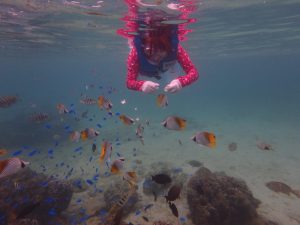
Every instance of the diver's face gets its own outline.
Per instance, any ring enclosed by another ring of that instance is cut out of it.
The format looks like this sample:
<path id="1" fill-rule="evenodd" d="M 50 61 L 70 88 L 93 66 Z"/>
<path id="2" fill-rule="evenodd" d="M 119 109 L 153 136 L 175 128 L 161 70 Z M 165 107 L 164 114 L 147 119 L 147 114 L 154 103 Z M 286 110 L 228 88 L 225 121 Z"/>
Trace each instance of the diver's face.
<path id="1" fill-rule="evenodd" d="M 152 49 L 152 51 L 148 48 L 146 48 L 145 51 L 146 57 L 147 55 L 147 60 L 152 64 L 156 65 L 160 63 L 167 55 L 167 52 L 159 49 Z"/>

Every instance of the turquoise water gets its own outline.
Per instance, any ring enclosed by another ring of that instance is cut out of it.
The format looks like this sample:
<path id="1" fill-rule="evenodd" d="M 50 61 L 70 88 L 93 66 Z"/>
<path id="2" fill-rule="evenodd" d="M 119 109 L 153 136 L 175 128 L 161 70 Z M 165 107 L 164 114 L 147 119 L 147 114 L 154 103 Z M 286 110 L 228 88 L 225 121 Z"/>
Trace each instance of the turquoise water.
<path id="1" fill-rule="evenodd" d="M 151 165 L 158 162 L 170 164 L 172 168 L 182 169 L 189 176 L 197 170 L 186 162 L 194 158 L 213 171 L 225 171 L 228 175 L 244 179 L 255 197 L 263 201 L 258 213 L 280 224 L 300 224 L 299 198 L 273 192 L 265 187 L 265 183 L 272 180 L 281 181 L 296 189 L 300 189 L 299 173 L 300 93 L 299 83 L 300 29 L 300 1 L 246 1 L 242 2 L 222 1 L 211 1 L 197 2 L 198 9 L 189 16 L 197 22 L 187 25 L 192 31 L 182 43 L 199 71 L 200 78 L 197 82 L 175 94 L 168 94 L 169 106 L 163 110 L 155 105 L 157 93 L 147 94 L 126 89 L 126 62 L 129 49 L 126 39 L 116 34 L 116 30 L 126 26 L 121 19 L 127 13 L 127 8 L 121 0 L 99 2 L 95 1 L 72 2 L 68 1 L 12 1 L 0 0 L 0 96 L 18 95 L 17 103 L 7 108 L 0 108 L 0 148 L 6 149 L 8 153 L 0 157 L 3 161 L 21 150 L 19 157 L 31 163 L 30 169 L 68 181 L 79 177 L 86 181 L 98 174 L 102 178 L 90 185 L 87 181 L 87 191 L 73 194 L 71 203 L 58 224 L 78 224 L 99 224 L 94 214 L 102 209 L 104 192 L 122 180 L 122 175 L 108 175 L 109 169 L 99 163 L 101 143 L 105 139 L 113 143 L 113 160 L 122 154 L 126 160 L 125 169 L 139 171 L 138 180 L 141 198 L 137 207 L 122 219 L 135 224 L 146 222 L 135 212 L 150 202 L 154 204 L 148 215 L 144 213 L 152 222 L 163 217 L 168 218 L 171 224 L 183 223 L 192 224 L 188 216 L 188 208 L 184 197 L 177 201 L 180 217 L 184 217 L 186 221 L 174 219 L 163 199 L 154 203 L 151 195 L 143 195 L 141 187 L 147 174 L 155 171 Z M 112 116 L 96 107 L 78 103 L 82 95 L 97 98 L 100 94 L 105 96 L 113 102 Z M 195 132 L 204 130 L 212 132 L 217 136 L 217 147 L 213 150 L 197 145 L 189 139 Z M 135 133 L 136 126 L 125 126 L 118 118 L 118 113 L 125 114 L 143 123 L 148 119 L 151 125 L 145 126 L 144 139 L 145 145 L 141 144 Z M 187 128 L 181 132 L 166 130 L 160 123 L 169 115 L 177 115 L 187 119 Z M 92 127 L 100 131 L 100 135 L 94 139 L 72 143 L 69 138 L 70 132 Z M 76 114 L 59 115 L 56 109 L 57 103 L 64 103 L 68 108 L 72 105 Z M 29 118 L 35 112 L 49 113 L 49 120 L 39 123 L 32 122 Z M 261 151 L 256 145 L 262 141 L 271 144 L 275 151 Z M 74 216 L 80 209 L 85 209 L 91 218 L 80 221 L 85 216 Z M 228 145 L 234 141 L 239 145 L 235 152 L 228 151 Z M 97 152 L 92 152 L 92 143 L 97 143 Z M 81 114 L 88 110 L 87 118 L 82 118 Z M 74 168 L 72 174 L 66 178 L 70 168 Z M 135 160 L 141 160 L 143 165 L 137 164 Z M 127 104 L 120 104 L 126 98 Z M 79 198 L 84 200 L 80 203 L 76 202 Z M 93 15 L 86 12 L 98 12 Z M 49 155 L 51 148 L 54 153 Z"/>

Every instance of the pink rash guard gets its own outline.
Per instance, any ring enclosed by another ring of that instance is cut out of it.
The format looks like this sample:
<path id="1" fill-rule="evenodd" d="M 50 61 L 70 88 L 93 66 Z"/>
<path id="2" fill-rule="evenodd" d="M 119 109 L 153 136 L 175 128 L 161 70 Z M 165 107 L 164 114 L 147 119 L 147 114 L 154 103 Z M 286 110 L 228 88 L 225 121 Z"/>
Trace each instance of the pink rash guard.
<path id="1" fill-rule="evenodd" d="M 190 59 L 187 53 L 181 45 L 178 45 L 177 59 L 179 64 L 180 64 L 184 71 L 185 71 L 186 75 L 180 76 L 176 78 L 180 81 L 180 82 L 183 88 L 184 87 L 188 85 L 189 85 L 197 80 L 199 76 L 197 70 Z M 141 87 L 145 81 L 146 80 L 137 80 L 139 73 L 139 66 L 138 55 L 136 50 L 134 46 L 130 52 L 128 57 L 127 64 L 127 86 L 129 89 L 141 91 Z"/>

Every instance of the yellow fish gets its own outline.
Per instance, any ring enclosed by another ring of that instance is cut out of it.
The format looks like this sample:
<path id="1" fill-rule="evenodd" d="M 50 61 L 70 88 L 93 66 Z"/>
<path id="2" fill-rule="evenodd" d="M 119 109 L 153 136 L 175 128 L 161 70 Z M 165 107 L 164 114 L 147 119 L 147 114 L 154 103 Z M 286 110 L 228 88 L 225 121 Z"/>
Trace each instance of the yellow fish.
<path id="1" fill-rule="evenodd" d="M 215 148 L 216 146 L 216 138 L 215 134 L 208 132 L 205 131 L 201 132 L 197 132 L 191 139 L 198 144 L 200 144 L 206 146 L 210 148 Z"/>
<path id="2" fill-rule="evenodd" d="M 130 125 L 134 123 L 134 119 L 131 118 L 123 114 L 119 116 L 119 119 L 126 125 Z"/>

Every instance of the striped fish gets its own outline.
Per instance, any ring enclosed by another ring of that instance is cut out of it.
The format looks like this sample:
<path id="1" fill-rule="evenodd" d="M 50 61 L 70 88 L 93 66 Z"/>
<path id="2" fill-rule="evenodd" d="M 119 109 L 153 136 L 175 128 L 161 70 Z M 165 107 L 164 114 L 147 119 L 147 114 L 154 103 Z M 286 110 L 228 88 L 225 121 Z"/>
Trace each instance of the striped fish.
<path id="1" fill-rule="evenodd" d="M 80 99 L 80 103 L 82 104 L 89 105 L 95 105 L 97 102 L 95 99 L 87 97 Z"/>
<path id="2" fill-rule="evenodd" d="M 46 113 L 38 112 L 40 113 L 34 113 L 30 118 L 31 121 L 36 122 L 41 122 L 45 121 L 49 119 L 49 115 Z"/>
<path id="3" fill-rule="evenodd" d="M 2 178 L 16 173 L 21 169 L 26 167 L 29 163 L 22 160 L 20 158 L 14 157 L 15 158 L 10 158 L 5 160 L 1 160 L 0 163 L 0 178 Z"/>
<path id="4" fill-rule="evenodd" d="M 0 108 L 5 108 L 9 107 L 17 102 L 17 96 L 0 96 Z"/>

